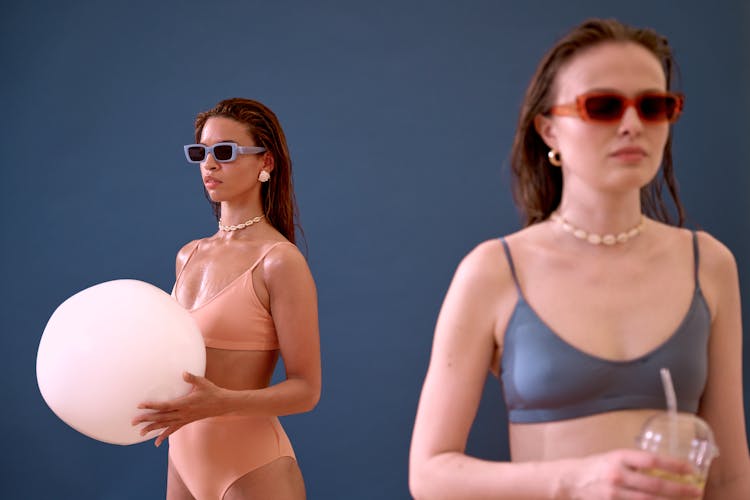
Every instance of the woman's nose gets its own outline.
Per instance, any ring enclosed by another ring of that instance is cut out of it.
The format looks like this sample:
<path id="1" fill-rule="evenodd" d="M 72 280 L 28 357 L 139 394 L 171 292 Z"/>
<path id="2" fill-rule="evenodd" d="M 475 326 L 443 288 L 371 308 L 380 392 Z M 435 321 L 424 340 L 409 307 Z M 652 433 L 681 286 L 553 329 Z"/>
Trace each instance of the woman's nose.
<path id="1" fill-rule="evenodd" d="M 207 153 L 205 158 L 201 165 L 204 169 L 212 171 L 220 167 L 220 164 L 216 160 L 211 153 Z"/>
<path id="2" fill-rule="evenodd" d="M 636 135 L 640 134 L 643 129 L 643 123 L 634 106 L 628 106 L 625 111 L 620 121 L 618 131 L 623 134 Z"/>

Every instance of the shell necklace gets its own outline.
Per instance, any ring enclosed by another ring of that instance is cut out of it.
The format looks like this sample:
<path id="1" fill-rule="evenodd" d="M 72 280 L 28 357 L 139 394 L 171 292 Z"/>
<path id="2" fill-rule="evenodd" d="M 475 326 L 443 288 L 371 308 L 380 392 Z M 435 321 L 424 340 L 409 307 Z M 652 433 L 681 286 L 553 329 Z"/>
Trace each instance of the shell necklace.
<path id="1" fill-rule="evenodd" d="M 593 245 L 598 245 L 602 244 L 607 246 L 611 246 L 618 243 L 622 244 L 637 236 L 643 231 L 645 224 L 645 217 L 641 214 L 639 224 L 630 229 L 616 234 L 600 234 L 588 232 L 573 225 L 557 211 L 551 214 L 550 218 L 559 224 L 564 231 L 569 233 L 579 239 L 587 242 Z"/>
<path id="2" fill-rule="evenodd" d="M 223 225 L 221 219 L 219 219 L 218 224 L 219 229 L 223 231 L 227 231 L 227 232 L 239 230 L 253 225 L 260 222 L 264 216 L 260 215 L 252 218 L 248 220 L 243 223 L 235 225 Z"/>

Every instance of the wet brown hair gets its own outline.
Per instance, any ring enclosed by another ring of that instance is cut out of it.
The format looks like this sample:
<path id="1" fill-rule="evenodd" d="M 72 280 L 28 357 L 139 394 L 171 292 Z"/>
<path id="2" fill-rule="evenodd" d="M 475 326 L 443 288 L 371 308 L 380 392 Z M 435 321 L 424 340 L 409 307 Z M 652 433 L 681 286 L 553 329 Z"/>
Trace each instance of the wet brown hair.
<path id="1" fill-rule="evenodd" d="M 242 98 L 231 98 L 219 102 L 214 108 L 198 114 L 195 121 L 195 134 L 196 142 L 200 142 L 201 134 L 207 120 L 212 117 L 226 117 L 244 124 L 257 145 L 265 148 L 274 158 L 274 167 L 270 180 L 262 184 L 261 195 L 264 213 L 269 223 L 285 236 L 290 242 L 295 243 L 295 227 L 299 227 L 297 206 L 294 193 L 292 178 L 292 163 L 283 131 L 276 115 L 267 107 L 258 101 Z M 221 204 L 209 200 L 218 221 L 221 215 Z"/>
<path id="2" fill-rule="evenodd" d="M 563 179 L 561 169 L 550 165 L 547 156 L 549 149 L 533 125 L 536 115 L 547 115 L 553 103 L 555 80 L 560 69 L 578 53 L 593 46 L 608 42 L 624 42 L 635 43 L 647 49 L 660 61 L 666 77 L 667 90 L 670 90 L 677 71 L 677 66 L 667 39 L 650 29 L 639 29 L 621 23 L 613 19 L 589 19 L 574 29 L 557 42 L 543 57 L 526 91 L 511 152 L 511 167 L 514 200 L 524 216 L 526 226 L 545 220 L 558 206 L 561 200 Z M 672 217 L 662 195 L 664 184 L 672 198 L 677 214 L 677 225 L 682 226 L 685 218 L 684 210 L 679 198 L 677 182 L 674 174 L 671 150 L 671 130 L 664 149 L 660 173 L 642 189 L 640 195 L 643 214 L 673 225 Z"/>

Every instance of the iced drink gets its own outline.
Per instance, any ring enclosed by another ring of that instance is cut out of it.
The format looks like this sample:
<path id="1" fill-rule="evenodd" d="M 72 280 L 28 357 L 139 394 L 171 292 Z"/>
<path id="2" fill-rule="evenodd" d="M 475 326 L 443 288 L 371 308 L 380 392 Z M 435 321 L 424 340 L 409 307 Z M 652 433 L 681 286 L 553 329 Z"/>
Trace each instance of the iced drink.
<path id="1" fill-rule="evenodd" d="M 679 413 L 661 412 L 649 418 L 645 423 L 636 441 L 638 448 L 655 453 L 675 457 L 687 462 L 694 468 L 690 474 L 679 475 L 655 469 L 643 471 L 651 475 L 704 488 L 711 462 L 719 453 L 711 430 L 705 421 L 694 415 L 685 413 Z"/>

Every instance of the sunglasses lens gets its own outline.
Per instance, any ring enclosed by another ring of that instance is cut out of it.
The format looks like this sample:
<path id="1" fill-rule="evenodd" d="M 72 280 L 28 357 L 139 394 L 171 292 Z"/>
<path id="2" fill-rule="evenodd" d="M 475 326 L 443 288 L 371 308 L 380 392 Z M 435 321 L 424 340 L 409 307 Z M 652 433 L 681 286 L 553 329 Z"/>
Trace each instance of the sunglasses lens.
<path id="1" fill-rule="evenodd" d="M 655 121 L 667 121 L 673 118 L 677 109 L 677 101 L 675 97 L 671 96 L 644 96 L 640 101 L 639 110 L 641 115 L 644 120 Z"/>
<path id="2" fill-rule="evenodd" d="M 225 162 L 231 160 L 233 156 L 233 149 L 234 149 L 232 145 L 224 144 L 214 146 L 213 151 L 214 156 L 217 161 L 223 161 Z"/>
<path id="3" fill-rule="evenodd" d="M 609 121 L 617 120 L 622 116 L 624 104 L 622 97 L 614 95 L 602 95 L 598 96 L 589 96 L 585 101 L 585 107 L 588 117 L 594 120 Z"/>
<path id="4" fill-rule="evenodd" d="M 187 153 L 190 160 L 196 162 L 200 162 L 205 159 L 206 151 L 205 147 L 201 146 L 192 146 L 187 149 Z"/>

